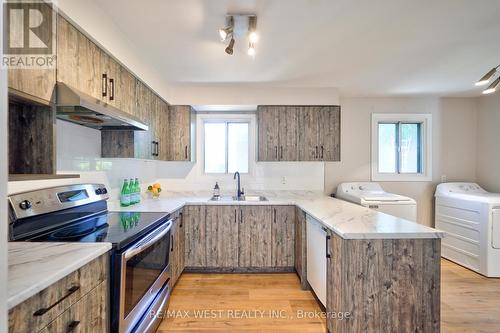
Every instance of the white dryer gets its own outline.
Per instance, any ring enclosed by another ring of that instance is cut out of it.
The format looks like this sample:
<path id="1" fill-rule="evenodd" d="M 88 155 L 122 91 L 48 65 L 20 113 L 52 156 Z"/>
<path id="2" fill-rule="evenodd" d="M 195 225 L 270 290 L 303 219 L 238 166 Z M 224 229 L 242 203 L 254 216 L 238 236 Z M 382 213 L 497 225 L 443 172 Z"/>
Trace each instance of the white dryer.
<path id="1" fill-rule="evenodd" d="M 500 277 L 500 193 L 491 193 L 484 190 L 477 183 L 443 183 L 438 185 L 436 190 L 435 227 L 446 232 L 446 236 L 442 241 L 442 256 L 457 263 L 488 277 Z"/>
<path id="2" fill-rule="evenodd" d="M 347 183 L 343 183 L 338 186 L 335 196 L 338 198 L 358 204 L 391 215 L 405 219 L 416 223 L 417 204 L 414 199 L 404 196 L 392 193 L 385 192 L 379 184 L 374 182 L 349 182 Z"/>

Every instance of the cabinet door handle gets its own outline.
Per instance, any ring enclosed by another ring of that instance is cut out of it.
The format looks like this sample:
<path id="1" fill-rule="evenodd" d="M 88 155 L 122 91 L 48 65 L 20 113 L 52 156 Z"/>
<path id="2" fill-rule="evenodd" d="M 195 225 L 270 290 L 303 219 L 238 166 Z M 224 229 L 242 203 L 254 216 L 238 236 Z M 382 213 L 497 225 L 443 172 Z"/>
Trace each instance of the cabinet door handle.
<path id="1" fill-rule="evenodd" d="M 283 159 L 283 146 L 280 146 L 280 159 Z"/>
<path id="2" fill-rule="evenodd" d="M 159 141 L 157 141 L 156 144 L 156 156 L 159 156 Z"/>
<path id="3" fill-rule="evenodd" d="M 103 73 L 102 76 L 102 97 L 106 97 L 107 95 L 107 74 Z"/>
<path id="4" fill-rule="evenodd" d="M 240 222 L 242 225 L 243 221 L 243 214 L 241 208 L 240 210 Z"/>
<path id="5" fill-rule="evenodd" d="M 324 157 L 324 146 L 321 146 L 321 159 L 325 158 Z"/>
<path id="6" fill-rule="evenodd" d="M 46 308 L 42 308 L 38 310 L 33 313 L 33 316 L 41 316 L 59 304 L 74 293 L 80 289 L 80 286 L 78 285 L 71 287 L 68 290 L 67 294 L 57 301 L 50 306 Z"/>
<path id="7" fill-rule="evenodd" d="M 315 146 L 315 158 L 318 158 L 318 146 Z"/>
<path id="8" fill-rule="evenodd" d="M 237 211 L 235 208 L 234 213 L 234 222 L 236 225 L 237 221 Z"/>
<path id="9" fill-rule="evenodd" d="M 66 333 L 73 332 L 76 327 L 79 326 L 80 322 L 80 321 L 73 320 L 73 321 L 68 324 L 68 331 L 67 329 Z"/>
<path id="10" fill-rule="evenodd" d="M 151 154 L 153 156 L 155 156 L 155 150 L 156 148 L 155 141 L 150 142 L 152 143 L 152 147 Z"/>
<path id="11" fill-rule="evenodd" d="M 115 86 L 114 83 L 114 79 L 112 78 L 109 79 L 110 89 L 110 95 L 109 99 L 112 100 L 114 100 L 114 90 Z"/>
<path id="12" fill-rule="evenodd" d="M 275 146 L 275 159 L 278 159 L 278 148 L 279 147 Z"/>
<path id="13" fill-rule="evenodd" d="M 274 222 L 276 225 L 276 217 L 277 213 L 276 215 L 276 209 L 273 210 L 274 216 L 273 220 L 274 218 Z"/>
<path id="14" fill-rule="evenodd" d="M 188 157 L 188 148 L 186 144 L 184 151 L 185 149 L 185 159 L 189 158 Z"/>
<path id="15" fill-rule="evenodd" d="M 180 223 L 179 227 L 182 228 L 183 226 L 183 214 L 181 211 L 179 214 L 180 222 Z"/>
<path id="16" fill-rule="evenodd" d="M 332 236 L 328 235 L 326 237 L 326 258 L 330 259 L 331 257 L 331 255 L 330 255 L 328 247 L 329 247 L 329 241 L 331 237 Z"/>
<path id="17" fill-rule="evenodd" d="M 171 236 L 171 252 L 173 252 L 174 248 L 174 238 L 172 234 Z"/>

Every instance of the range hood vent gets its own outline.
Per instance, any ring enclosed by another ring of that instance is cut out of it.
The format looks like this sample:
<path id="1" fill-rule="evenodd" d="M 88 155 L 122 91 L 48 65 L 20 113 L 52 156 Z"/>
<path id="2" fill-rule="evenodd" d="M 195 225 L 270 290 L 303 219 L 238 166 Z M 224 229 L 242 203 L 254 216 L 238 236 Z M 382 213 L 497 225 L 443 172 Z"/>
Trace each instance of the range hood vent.
<path id="1" fill-rule="evenodd" d="M 148 130 L 148 125 L 144 124 L 141 120 L 136 117 L 118 109 L 111 105 L 97 99 L 67 85 L 61 82 L 57 82 L 57 89 L 56 118 L 84 126 L 99 130 Z"/>

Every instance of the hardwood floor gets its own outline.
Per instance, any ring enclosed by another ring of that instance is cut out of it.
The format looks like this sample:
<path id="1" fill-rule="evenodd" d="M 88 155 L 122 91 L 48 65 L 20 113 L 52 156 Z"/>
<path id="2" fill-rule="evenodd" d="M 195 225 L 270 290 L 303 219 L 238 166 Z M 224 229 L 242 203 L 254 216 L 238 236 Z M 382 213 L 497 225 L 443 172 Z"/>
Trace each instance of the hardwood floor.
<path id="1" fill-rule="evenodd" d="M 444 333 L 451 333 L 496 332 L 500 332 L 500 279 L 487 278 L 483 276 L 447 260 L 442 260 L 441 303 L 441 331 Z"/>
<path id="2" fill-rule="evenodd" d="M 320 318 L 299 319 L 296 315 L 301 311 L 321 311 L 311 292 L 301 290 L 299 280 L 295 274 L 198 274 L 183 273 L 174 290 L 169 305 L 169 313 L 159 327 L 158 333 L 177 332 L 241 332 L 245 333 L 270 332 L 289 332 L 320 333 L 326 331 L 325 320 Z M 445 333 L 500 332 L 500 279 L 489 279 L 446 260 L 442 260 L 441 280 L 441 331 Z M 216 310 L 212 313 L 202 313 L 201 310 Z M 189 311 L 187 318 L 184 311 Z M 271 315 L 269 311 L 275 311 Z"/>
<path id="3" fill-rule="evenodd" d="M 301 290 L 299 280 L 295 273 L 253 274 L 203 274 L 183 273 L 173 291 L 170 302 L 169 312 L 158 329 L 157 333 L 178 332 L 232 332 L 255 333 L 259 332 L 294 333 L 313 333 L 326 332 L 326 321 L 320 317 L 306 318 L 299 318 L 301 311 L 312 314 L 316 311 L 321 311 L 311 292 Z M 203 313 L 202 310 L 215 310 L 209 313 Z M 189 311 L 188 317 L 184 311 Z"/>

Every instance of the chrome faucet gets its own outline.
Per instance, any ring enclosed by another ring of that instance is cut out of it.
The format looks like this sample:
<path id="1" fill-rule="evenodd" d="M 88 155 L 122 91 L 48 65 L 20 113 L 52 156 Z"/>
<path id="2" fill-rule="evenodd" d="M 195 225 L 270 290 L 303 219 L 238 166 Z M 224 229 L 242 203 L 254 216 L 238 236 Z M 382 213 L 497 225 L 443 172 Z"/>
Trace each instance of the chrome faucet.
<path id="1" fill-rule="evenodd" d="M 237 198 L 240 199 L 244 194 L 244 189 L 241 188 L 240 183 L 240 174 L 237 170 L 237 172 L 235 172 L 233 179 L 236 179 L 237 177 Z"/>

